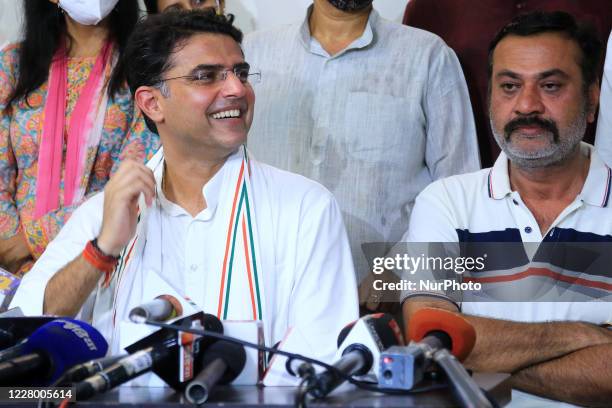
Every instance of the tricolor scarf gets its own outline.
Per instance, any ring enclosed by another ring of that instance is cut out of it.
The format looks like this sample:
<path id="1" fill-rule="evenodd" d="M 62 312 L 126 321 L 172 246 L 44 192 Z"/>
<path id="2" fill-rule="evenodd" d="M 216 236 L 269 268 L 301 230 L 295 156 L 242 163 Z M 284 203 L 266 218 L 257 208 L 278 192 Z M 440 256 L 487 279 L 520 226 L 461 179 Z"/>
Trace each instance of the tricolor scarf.
<path id="1" fill-rule="evenodd" d="M 113 65 L 111 61 L 113 48 L 110 42 L 106 42 L 95 62 L 92 70 L 73 110 L 67 132 L 67 144 L 64 180 L 64 205 L 68 206 L 79 202 L 83 199 L 94 160 L 87 161 L 87 153 L 90 148 L 96 149 L 101 137 L 108 99 L 105 86 Z M 38 157 L 35 217 L 38 218 L 60 207 L 59 196 L 61 180 L 67 96 L 67 59 L 66 50 L 64 46 L 58 49 L 51 63 Z"/>
<path id="2" fill-rule="evenodd" d="M 266 317 L 264 287 L 257 224 L 255 216 L 251 178 L 251 164 L 246 147 L 242 146 L 239 152 L 241 159 L 228 160 L 223 167 L 223 186 L 220 190 L 215 216 L 226 226 L 222 236 L 212 245 L 205 248 L 207 258 L 214 260 L 214 265 L 218 265 L 218 276 L 207 280 L 207 282 L 216 282 L 217 289 L 206 291 L 215 295 L 214 303 L 208 300 L 208 309 L 203 305 L 197 305 L 199 309 L 212 314 L 223 320 L 262 320 Z M 111 334 L 111 343 L 117 343 L 116 329 L 119 322 L 127 317 L 132 307 L 150 300 L 150 288 L 145 289 L 147 282 L 147 274 L 157 272 L 144 270 L 142 259 L 146 246 L 150 246 L 148 254 L 160 254 L 159 260 L 156 264 L 162 267 L 161 231 L 146 231 L 152 225 L 161 226 L 161 218 L 154 223 L 146 222 L 153 217 L 161 217 L 161 211 L 153 211 L 141 200 L 139 205 L 140 211 L 135 236 L 123 250 L 118 264 L 109 281 L 100 283 L 94 308 L 94 322 L 104 314 L 105 318 L 97 323 L 97 327 L 101 326 L 103 333 Z M 162 148 L 146 165 L 153 170 L 156 181 L 163 177 L 164 160 Z M 263 206 L 266 199 L 262 196 Z M 214 304 L 214 311 L 210 308 Z"/>

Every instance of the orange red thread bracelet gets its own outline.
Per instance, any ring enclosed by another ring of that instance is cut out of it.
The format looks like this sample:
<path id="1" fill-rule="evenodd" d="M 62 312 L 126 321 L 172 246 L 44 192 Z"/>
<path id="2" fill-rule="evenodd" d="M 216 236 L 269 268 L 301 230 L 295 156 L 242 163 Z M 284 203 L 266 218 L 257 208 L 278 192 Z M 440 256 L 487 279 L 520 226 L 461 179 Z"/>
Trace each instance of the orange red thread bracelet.
<path id="1" fill-rule="evenodd" d="M 117 264 L 119 258 L 111 255 L 106 254 L 97 246 L 97 238 L 88 242 L 82 254 L 84 259 L 91 265 L 97 269 L 105 273 L 105 281 L 110 280 L 110 276 Z"/>

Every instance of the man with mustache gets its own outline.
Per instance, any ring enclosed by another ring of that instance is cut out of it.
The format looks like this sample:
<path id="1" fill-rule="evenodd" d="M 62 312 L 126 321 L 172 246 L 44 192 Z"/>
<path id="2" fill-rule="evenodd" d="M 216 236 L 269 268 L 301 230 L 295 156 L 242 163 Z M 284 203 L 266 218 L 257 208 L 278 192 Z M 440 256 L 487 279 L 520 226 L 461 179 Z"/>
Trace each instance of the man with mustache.
<path id="1" fill-rule="evenodd" d="M 612 306 L 600 300 L 610 300 L 612 291 L 612 279 L 609 274 L 595 275 L 575 264 L 571 267 L 544 256 L 547 249 L 578 242 L 612 242 L 612 204 L 610 198 L 612 172 L 590 145 L 581 141 L 588 123 L 593 122 L 599 95 L 597 72 L 602 46 L 593 31 L 576 23 L 572 16 L 563 12 L 537 12 L 517 17 L 500 31 L 489 48 L 489 108 L 493 133 L 503 152 L 492 167 L 475 173 L 447 178 L 431 184 L 417 197 L 409 229 L 403 240 L 407 242 L 457 242 L 464 244 L 478 242 L 504 242 L 502 257 L 484 256 L 485 269 L 460 275 L 451 270 L 448 275 L 461 282 L 479 282 L 484 289 L 480 293 L 437 290 L 428 292 L 416 290 L 404 292 L 403 315 L 407 322 L 416 310 L 426 307 L 442 308 L 462 314 L 476 329 L 476 345 L 464 364 L 474 371 L 510 372 L 514 389 L 513 399 L 520 407 L 529 399 L 544 404 L 551 402 L 532 395 L 583 405 L 608 405 L 612 398 L 612 372 L 608 369 L 612 354 L 612 332 L 603 326 L 612 321 Z M 414 279 L 432 279 L 431 271 L 417 271 Z M 569 252 L 565 257 L 570 264 L 579 259 Z M 536 303 L 542 294 L 549 301 Z"/>
<path id="2" fill-rule="evenodd" d="M 245 55 L 261 71 L 263 80 L 254 87 L 260 97 L 248 143 L 255 156 L 268 163 L 316 180 L 329 189 L 338 200 L 346 225 L 358 277 L 363 278 L 369 270 L 368 258 L 385 254 L 390 247 L 371 243 L 396 243 L 406 229 L 416 195 L 433 180 L 480 169 L 473 117 L 467 89 L 458 60 L 452 50 L 433 34 L 386 20 L 379 15 L 370 0 L 314 0 L 300 23 L 252 33 L 245 37 Z M 375 302 L 363 290 L 361 302 L 371 300 L 370 310 Z"/>

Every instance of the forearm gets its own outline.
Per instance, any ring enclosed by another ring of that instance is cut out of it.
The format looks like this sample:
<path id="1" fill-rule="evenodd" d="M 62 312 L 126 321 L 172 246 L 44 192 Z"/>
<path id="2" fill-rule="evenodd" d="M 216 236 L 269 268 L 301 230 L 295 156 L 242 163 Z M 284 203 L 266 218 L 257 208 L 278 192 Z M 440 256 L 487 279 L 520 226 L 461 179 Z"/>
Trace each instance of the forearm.
<path id="1" fill-rule="evenodd" d="M 477 332 L 475 348 L 465 362 L 467 367 L 477 371 L 492 371 L 513 373 L 529 366 L 557 358 L 588 347 L 612 343 L 612 335 L 604 329 L 589 323 L 577 322 L 522 323 L 464 315 L 464 317 L 473 325 Z"/>
<path id="2" fill-rule="evenodd" d="M 54 275 L 48 282 L 45 290 L 43 308 L 44 314 L 48 314 L 64 316 L 75 316 L 82 306 L 87 298 L 94 289 L 103 273 L 84 259 L 82 254 L 72 261 Z"/>
<path id="3" fill-rule="evenodd" d="M 612 357 L 612 344 L 607 344 L 585 348 L 562 357 L 526 368 L 515 374 L 512 378 L 512 386 L 526 392 L 579 405 L 598 406 L 608 406 L 612 400 L 612 371 L 608 368 Z"/>
<path id="4" fill-rule="evenodd" d="M 20 231 L 17 234 L 10 238 L 0 240 L 0 265 L 7 270 L 14 273 L 19 269 L 21 265 L 31 259 L 31 255 Z"/>
<path id="5" fill-rule="evenodd" d="M 465 315 L 463 315 L 474 327 L 476 331 L 476 343 L 473 350 L 464 363 L 467 367 L 476 371 L 491 372 L 503 372 L 514 373 L 529 366 L 557 358 L 587 347 L 612 343 L 612 335 L 609 331 L 588 323 L 576 322 L 523 323 Z M 456 312 L 452 303 L 432 298 L 424 301 L 425 297 L 406 300 L 403 310 L 405 321 L 409 319 L 411 314 L 423 307 L 437 307 Z"/>

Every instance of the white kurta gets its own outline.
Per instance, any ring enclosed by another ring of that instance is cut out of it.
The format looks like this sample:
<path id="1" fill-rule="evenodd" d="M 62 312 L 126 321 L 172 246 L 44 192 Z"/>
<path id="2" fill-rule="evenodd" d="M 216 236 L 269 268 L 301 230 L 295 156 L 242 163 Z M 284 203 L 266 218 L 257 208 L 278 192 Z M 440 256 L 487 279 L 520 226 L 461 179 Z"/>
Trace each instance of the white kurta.
<path id="1" fill-rule="evenodd" d="M 267 221 L 257 223 L 257 234 L 260 248 L 265 312 L 263 319 L 267 345 L 274 344 L 282 339 L 289 328 L 296 327 L 308 335 L 317 357 L 327 360 L 334 354 L 337 335 L 342 327 L 359 316 L 355 277 L 349 246 L 339 209 L 333 196 L 322 186 L 303 177 L 251 160 L 251 182 L 255 219 Z M 226 177 L 227 168 L 242 158 L 241 150 L 229 158 L 225 165 L 202 189 L 208 207 L 194 217 L 159 193 L 146 219 L 146 240 L 139 270 L 148 273 L 156 273 L 179 293 L 189 298 L 207 313 L 216 314 L 219 295 L 220 266 L 212 251 L 225 245 L 228 220 L 219 216 L 222 206 L 232 204 L 220 201 L 228 195 L 223 192 L 234 188 L 235 181 Z M 104 197 L 102 193 L 91 198 L 78 209 L 32 269 L 24 278 L 11 305 L 21 307 L 26 315 L 42 315 L 44 292 L 47 282 L 61 268 L 81 253 L 87 242 L 98 235 L 101 227 Z M 146 273 L 144 279 L 135 279 L 132 287 L 124 293 L 129 294 L 128 307 L 117 311 L 117 320 L 127 320 L 127 312 L 131 307 L 152 299 L 142 298 L 147 291 Z M 80 318 L 91 319 L 95 296 L 102 297 L 100 285 L 81 308 Z M 111 334 L 96 313 L 93 319 L 109 341 Z M 157 177 L 159 192 L 162 178 Z M 231 279 L 241 279 L 238 274 Z"/>

